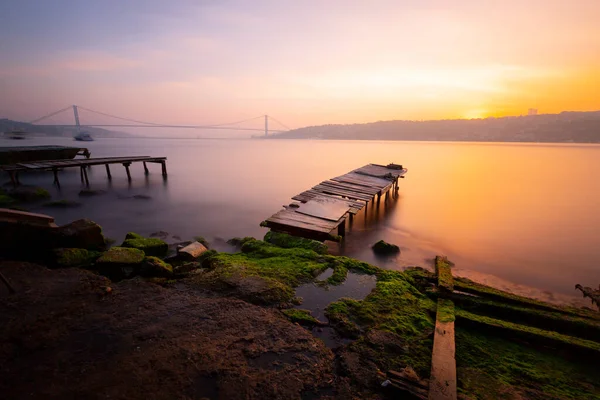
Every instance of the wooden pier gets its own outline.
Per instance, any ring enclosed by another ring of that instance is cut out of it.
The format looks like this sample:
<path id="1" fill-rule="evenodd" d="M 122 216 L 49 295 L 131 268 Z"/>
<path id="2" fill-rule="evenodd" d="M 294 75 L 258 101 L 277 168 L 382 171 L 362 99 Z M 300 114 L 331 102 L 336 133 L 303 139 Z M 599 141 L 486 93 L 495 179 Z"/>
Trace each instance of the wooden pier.
<path id="1" fill-rule="evenodd" d="M 408 170 L 401 165 L 393 164 L 386 165 L 369 164 L 345 174 L 320 183 L 312 188 L 291 198 L 299 202 L 291 204 L 261 223 L 261 225 L 277 231 L 318 240 L 334 240 L 339 241 L 345 234 L 347 216 L 351 221 L 354 216 L 370 202 L 375 201 L 379 202 L 382 196 L 389 196 L 390 190 L 398 190 L 398 180 L 404 177 Z"/>
<path id="2" fill-rule="evenodd" d="M 129 181 L 131 181 L 131 176 L 129 168 L 132 163 L 137 162 L 142 162 L 144 167 L 145 174 L 149 173 L 147 163 L 156 163 L 161 164 L 163 177 L 167 178 L 166 157 L 136 156 L 129 157 L 114 157 L 62 160 L 50 160 L 16 164 L 2 167 L 10 176 L 12 184 L 15 186 L 20 185 L 18 173 L 22 171 L 53 171 L 55 184 L 60 186 L 58 171 L 67 168 L 80 168 L 81 181 L 89 186 L 89 182 L 87 169 L 94 165 L 105 165 L 108 179 L 112 179 L 110 168 L 110 164 L 120 164 L 125 167 L 127 175 Z"/>

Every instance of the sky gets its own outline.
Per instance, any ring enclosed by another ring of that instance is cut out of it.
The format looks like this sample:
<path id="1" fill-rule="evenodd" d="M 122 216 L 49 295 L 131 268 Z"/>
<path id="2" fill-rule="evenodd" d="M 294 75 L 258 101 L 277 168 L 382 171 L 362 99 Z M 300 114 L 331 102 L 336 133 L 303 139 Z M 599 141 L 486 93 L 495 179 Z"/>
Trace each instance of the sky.
<path id="1" fill-rule="evenodd" d="M 166 124 L 218 124 L 268 114 L 290 127 L 336 123 L 359 123 L 379 120 L 469 118 L 525 114 L 530 107 L 542 113 L 600 109 L 600 0 L 375 0 L 365 1 L 343 0 L 272 0 L 168 1 L 7 0 L 0 3 L 0 117 L 29 121 L 72 104 L 123 117 Z M 116 123 L 108 118 L 84 114 L 88 123 Z M 68 122 L 69 114 L 53 117 L 52 122 Z"/>

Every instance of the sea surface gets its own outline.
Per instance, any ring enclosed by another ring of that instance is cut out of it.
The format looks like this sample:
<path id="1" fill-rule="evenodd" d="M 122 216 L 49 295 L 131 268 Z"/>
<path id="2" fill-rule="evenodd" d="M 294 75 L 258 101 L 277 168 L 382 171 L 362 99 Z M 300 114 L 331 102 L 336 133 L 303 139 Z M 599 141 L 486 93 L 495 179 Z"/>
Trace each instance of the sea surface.
<path id="1" fill-rule="evenodd" d="M 105 190 L 105 194 L 93 197 L 78 197 L 81 185 L 78 168 L 60 172 L 61 188 L 53 186 L 51 173 L 32 173 L 21 176 L 22 183 L 47 187 L 55 200 L 66 199 L 82 202 L 81 207 L 64 209 L 48 208 L 41 204 L 30 207 L 32 211 L 54 215 L 59 225 L 84 216 L 101 224 L 106 235 L 120 242 L 129 230 L 145 235 L 160 231 L 169 232 L 169 241 L 188 240 L 197 235 L 203 235 L 218 248 L 225 249 L 224 240 L 236 236 L 252 236 L 260 238 L 267 232 L 259 223 L 291 202 L 291 197 L 323 181 L 369 163 L 400 163 L 409 169 L 406 179 L 401 180 L 399 195 L 364 214 L 358 214 L 343 245 L 330 244 L 331 250 L 390 269 L 400 269 L 414 265 L 430 268 L 435 254 L 447 255 L 456 265 L 454 273 L 500 288 L 550 301 L 585 304 L 573 287 L 578 283 L 588 286 L 600 285 L 600 145 L 571 145 L 433 142 L 215 139 L 100 139 L 93 142 L 76 142 L 68 138 L 37 137 L 22 141 L 0 140 L 0 146 L 47 145 L 83 146 L 89 148 L 93 157 L 146 155 L 167 157 L 168 180 L 163 180 L 159 164 L 149 164 L 150 174 L 145 176 L 141 162 L 131 165 L 132 182 L 127 181 L 124 166 L 111 165 L 113 180 L 108 181 L 104 166 L 93 166 L 89 173 L 91 188 Z M 398 244 L 402 251 L 398 257 L 376 258 L 370 248 L 379 238 Z"/>

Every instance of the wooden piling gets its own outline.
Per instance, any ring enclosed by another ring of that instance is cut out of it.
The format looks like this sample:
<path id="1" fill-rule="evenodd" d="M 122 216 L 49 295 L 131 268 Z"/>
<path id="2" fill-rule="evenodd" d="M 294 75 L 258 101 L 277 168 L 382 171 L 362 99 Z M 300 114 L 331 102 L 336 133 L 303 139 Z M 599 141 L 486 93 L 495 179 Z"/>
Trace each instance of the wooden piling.
<path id="1" fill-rule="evenodd" d="M 165 177 L 166 179 L 167 175 L 166 162 L 164 161 L 161 162 L 162 168 L 162 173 L 163 177 Z"/>
<path id="2" fill-rule="evenodd" d="M 344 237 L 346 233 L 345 231 L 346 223 L 345 217 L 342 222 L 338 225 L 338 235 L 342 237 Z"/>
<path id="3" fill-rule="evenodd" d="M 83 174 L 84 168 L 82 165 L 80 168 L 80 177 L 81 183 L 84 183 L 84 178 Z"/>
<path id="4" fill-rule="evenodd" d="M 132 180 L 129 167 L 132 164 L 130 163 L 123 163 L 122 165 L 125 167 L 128 179 L 128 181 L 130 181 Z"/>
<path id="5" fill-rule="evenodd" d="M 112 178 L 110 169 L 109 164 L 105 164 L 105 166 L 107 174 L 108 179 L 111 180 Z"/>
<path id="6" fill-rule="evenodd" d="M 145 170 L 145 175 L 148 175 L 149 174 L 149 170 L 148 170 L 146 162 L 143 162 L 144 172 Z"/>
<path id="7" fill-rule="evenodd" d="M 54 184 L 56 184 L 60 189 L 60 185 L 58 175 L 58 171 L 55 167 L 53 170 L 54 180 Z"/>
<path id="8" fill-rule="evenodd" d="M 80 168 L 83 174 L 85 181 L 86 186 L 90 187 L 89 186 L 89 181 L 86 167 L 84 166 Z"/>

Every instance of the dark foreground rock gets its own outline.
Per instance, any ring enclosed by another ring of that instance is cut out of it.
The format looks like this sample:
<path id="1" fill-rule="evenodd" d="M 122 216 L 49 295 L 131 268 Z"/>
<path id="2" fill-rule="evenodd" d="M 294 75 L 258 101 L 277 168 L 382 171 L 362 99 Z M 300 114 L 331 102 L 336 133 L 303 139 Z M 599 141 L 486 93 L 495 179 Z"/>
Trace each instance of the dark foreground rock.
<path id="1" fill-rule="evenodd" d="M 381 255 L 392 255 L 400 253 L 400 249 L 397 245 L 388 243 L 382 240 L 381 240 L 377 242 L 372 246 L 372 249 L 376 254 Z"/>
<path id="2" fill-rule="evenodd" d="M 205 297 L 201 291 L 188 289 L 183 285 L 178 289 L 167 289 L 136 279 L 113 284 L 104 278 L 79 269 L 50 270 L 33 264 L 0 262 L 0 269 L 17 289 L 17 295 L 8 295 L 4 287 L 0 287 L 0 391 L 6 399 L 203 399 L 287 399 L 320 398 L 325 394 L 335 398 L 362 398 L 358 393 L 351 394 L 344 380 L 333 375 L 334 356 L 330 350 L 303 328 L 288 321 L 278 311 L 261 308 L 239 300 Z"/>

